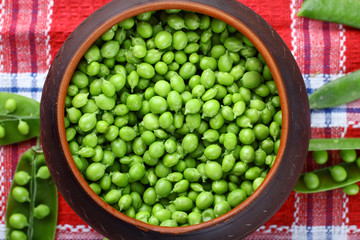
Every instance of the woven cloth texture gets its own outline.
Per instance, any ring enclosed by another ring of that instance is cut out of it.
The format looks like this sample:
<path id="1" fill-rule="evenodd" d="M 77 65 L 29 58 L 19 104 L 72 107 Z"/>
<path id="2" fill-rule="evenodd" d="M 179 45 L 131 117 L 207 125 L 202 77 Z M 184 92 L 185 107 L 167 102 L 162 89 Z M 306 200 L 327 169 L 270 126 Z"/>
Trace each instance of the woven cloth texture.
<path id="1" fill-rule="evenodd" d="M 89 15 L 109 1 L 103 0 L 0 0 L 0 91 L 17 93 L 40 101 L 43 85 L 50 65 L 60 47 L 72 31 Z M 260 15 L 278 32 L 293 54 L 301 70 L 309 94 L 324 84 L 360 67 L 360 30 L 333 23 L 329 23 L 297 17 L 296 14 L 302 4 L 303 0 L 239 0 Z M 266 223 L 245 239 L 360 239 L 360 196 L 347 196 L 340 190 L 314 194 L 304 194 L 292 193 L 278 212 Z M 360 137 L 360 100 L 330 109 L 311 111 L 311 138 Z M 9 146 L 0 147 L 0 240 L 5 239 L 5 215 L 7 198 L 15 168 L 19 158 L 30 146 L 35 145 L 35 140 L 31 140 Z M 77 239 L 92 240 L 104 238 L 80 219 L 59 194 L 59 213 L 56 239 Z M 310 153 L 305 163 L 304 172 L 323 167 L 315 165 Z M 339 151 L 331 151 L 326 166 L 340 162 Z"/>

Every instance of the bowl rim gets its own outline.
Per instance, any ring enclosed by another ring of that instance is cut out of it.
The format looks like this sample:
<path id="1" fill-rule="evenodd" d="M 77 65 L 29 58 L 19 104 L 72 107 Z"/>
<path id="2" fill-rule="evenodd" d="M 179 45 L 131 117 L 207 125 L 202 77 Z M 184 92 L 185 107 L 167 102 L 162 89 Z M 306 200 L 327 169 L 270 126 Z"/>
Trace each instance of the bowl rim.
<path id="1" fill-rule="evenodd" d="M 268 46 L 259 38 L 253 30 L 231 14 L 223 10 L 201 2 L 185 1 L 176 1 L 166 1 L 144 2 L 130 8 L 125 12 L 120 12 L 115 16 L 109 19 L 99 26 L 91 34 L 81 45 L 73 55 L 66 69 L 60 84 L 56 109 L 57 125 L 61 146 L 64 152 L 65 158 L 72 174 L 74 175 L 78 182 L 92 199 L 107 212 L 122 220 L 131 224 L 144 231 L 154 231 L 163 233 L 180 234 L 192 232 L 228 221 L 234 216 L 248 207 L 260 196 L 275 176 L 279 167 L 284 160 L 284 155 L 289 132 L 289 116 L 288 99 L 285 92 L 284 80 L 278 65 Z M 274 163 L 263 182 L 256 191 L 252 194 L 242 203 L 225 214 L 209 221 L 195 225 L 180 227 L 164 227 L 152 225 L 143 222 L 127 216 L 103 201 L 90 187 L 77 168 L 71 155 L 66 137 L 64 123 L 65 96 L 72 75 L 75 70 L 78 63 L 88 48 L 109 28 L 119 22 L 135 15 L 146 12 L 167 9 L 179 9 L 192 11 L 210 16 L 221 20 L 234 27 L 251 41 L 264 58 L 272 74 L 278 90 L 282 113 L 282 128 L 280 146 Z"/>

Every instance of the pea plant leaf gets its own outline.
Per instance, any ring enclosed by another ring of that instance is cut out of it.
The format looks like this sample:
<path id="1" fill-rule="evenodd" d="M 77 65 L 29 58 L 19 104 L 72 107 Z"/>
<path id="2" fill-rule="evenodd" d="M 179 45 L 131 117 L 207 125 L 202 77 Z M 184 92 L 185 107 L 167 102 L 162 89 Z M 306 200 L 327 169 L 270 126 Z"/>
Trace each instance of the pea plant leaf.
<path id="1" fill-rule="evenodd" d="M 0 92 L 0 126 L 5 129 L 5 133 L 4 137 L 0 138 L 0 145 L 4 145 L 11 144 L 19 142 L 33 138 L 39 135 L 40 129 L 40 103 L 34 100 L 17 94 L 4 92 Z M 29 132 L 24 135 L 19 132 L 18 127 L 20 121 L 23 121 L 27 123 L 29 127 Z M 14 111 L 10 112 L 6 109 L 5 104 L 8 99 L 13 99 L 16 103 L 16 107 Z"/>

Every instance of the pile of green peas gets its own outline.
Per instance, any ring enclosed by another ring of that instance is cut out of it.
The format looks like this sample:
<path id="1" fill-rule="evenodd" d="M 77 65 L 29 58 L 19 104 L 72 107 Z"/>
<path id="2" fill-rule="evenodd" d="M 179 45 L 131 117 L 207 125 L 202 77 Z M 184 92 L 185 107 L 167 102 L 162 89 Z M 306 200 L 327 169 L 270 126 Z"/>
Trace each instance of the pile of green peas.
<path id="1" fill-rule="evenodd" d="M 315 189 L 320 192 L 324 190 L 322 188 L 331 189 L 341 188 L 344 193 L 351 196 L 358 194 L 360 189 L 358 183 L 352 183 L 344 185 L 343 183 L 350 177 L 346 169 L 344 164 L 349 164 L 356 163 L 355 167 L 360 168 L 360 157 L 357 157 L 357 153 L 355 149 L 342 149 L 339 153 L 341 158 L 344 163 L 328 167 L 322 170 L 327 171 L 327 175 L 330 175 L 334 182 L 335 183 L 329 182 L 333 186 L 326 186 L 329 184 L 324 184 L 323 187 L 319 187 L 322 180 L 316 172 L 317 171 L 305 173 L 303 176 L 303 180 L 305 185 L 308 189 Z M 313 151 L 312 156 L 315 163 L 321 165 L 327 163 L 328 159 L 328 150 L 320 150 L 318 151 Z M 359 178 L 359 176 L 356 177 Z"/>
<path id="2" fill-rule="evenodd" d="M 264 59 L 251 42 L 233 27 L 215 18 L 192 12 L 171 9 L 144 13 L 125 20 L 106 31 L 85 53 L 70 81 L 65 102 L 65 120 L 66 136 L 74 162 L 94 192 L 106 202 L 126 215 L 150 224 L 173 227 L 197 224 L 213 219 L 228 212 L 246 199 L 260 186 L 274 162 L 280 143 L 282 116 L 277 88 L 270 71 Z"/>

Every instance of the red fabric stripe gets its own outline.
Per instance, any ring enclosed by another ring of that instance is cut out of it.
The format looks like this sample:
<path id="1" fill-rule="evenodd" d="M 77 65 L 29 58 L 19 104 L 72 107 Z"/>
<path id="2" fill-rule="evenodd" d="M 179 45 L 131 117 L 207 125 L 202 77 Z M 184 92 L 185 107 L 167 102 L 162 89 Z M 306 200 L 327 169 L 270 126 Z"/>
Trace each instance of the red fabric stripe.
<path id="1" fill-rule="evenodd" d="M 292 20 L 291 19 L 291 12 L 290 8 L 291 0 L 266 1 L 256 0 L 238 0 L 242 3 L 249 7 L 267 21 L 277 32 L 282 38 L 289 48 L 292 49 L 291 44 L 291 30 L 290 28 Z"/>
<path id="2" fill-rule="evenodd" d="M 111 1 L 108 0 L 95 0 L 87 1 L 76 0 L 72 1 L 54 1 L 52 20 L 51 30 L 49 34 L 50 35 L 51 55 L 53 59 L 61 46 L 66 39 L 77 26 L 86 18 L 92 13 L 102 6 Z"/>
<path id="3" fill-rule="evenodd" d="M 9 35 L 10 46 L 11 52 L 10 51 L 11 57 L 11 73 L 15 73 L 18 71 L 17 56 L 16 36 L 16 28 L 18 17 L 18 11 L 19 7 L 18 2 L 17 0 L 14 0 L 12 4 L 12 16 Z"/>
<path id="4" fill-rule="evenodd" d="M 346 38 L 345 42 L 346 48 L 345 54 L 346 58 L 345 64 L 346 68 L 346 72 L 351 72 L 360 69 L 360 49 L 359 44 L 360 34 L 360 30 L 348 27 L 345 27 L 346 32 L 345 33 Z"/>
<path id="5" fill-rule="evenodd" d="M 37 0 L 33 0 L 32 3 L 32 14 L 30 26 L 29 37 L 30 50 L 31 64 L 31 72 L 33 73 L 37 73 L 38 68 L 37 67 L 37 54 L 36 50 L 35 33 L 35 28 L 37 23 L 38 9 L 38 2 Z"/>

